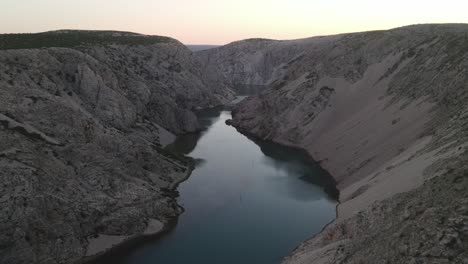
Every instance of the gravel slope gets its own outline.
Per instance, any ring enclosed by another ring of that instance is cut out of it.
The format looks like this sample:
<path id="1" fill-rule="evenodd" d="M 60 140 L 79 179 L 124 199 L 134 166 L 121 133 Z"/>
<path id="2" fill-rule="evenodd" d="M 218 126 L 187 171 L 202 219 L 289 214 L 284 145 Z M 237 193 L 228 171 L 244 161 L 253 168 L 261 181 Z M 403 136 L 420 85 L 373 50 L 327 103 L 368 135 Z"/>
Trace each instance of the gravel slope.
<path id="1" fill-rule="evenodd" d="M 466 157 L 468 114 L 466 102 L 468 98 L 468 25 L 449 24 L 445 25 L 417 25 L 386 31 L 377 31 L 286 41 L 262 40 L 255 39 L 232 43 L 227 46 L 198 53 L 208 68 L 218 64 L 226 83 L 265 85 L 269 88 L 243 102 L 234 112 L 233 124 L 240 130 L 260 138 L 306 149 L 337 180 L 341 203 L 338 207 L 338 219 L 320 234 L 297 249 L 284 263 L 423 263 L 464 263 L 468 246 L 466 222 Z"/>

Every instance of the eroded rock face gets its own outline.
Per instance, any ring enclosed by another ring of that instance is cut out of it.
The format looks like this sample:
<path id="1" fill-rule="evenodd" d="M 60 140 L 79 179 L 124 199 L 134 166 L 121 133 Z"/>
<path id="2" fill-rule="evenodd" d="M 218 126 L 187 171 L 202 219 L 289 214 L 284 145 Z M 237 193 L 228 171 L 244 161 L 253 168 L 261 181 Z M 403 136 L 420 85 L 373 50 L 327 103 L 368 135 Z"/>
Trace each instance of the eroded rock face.
<path id="1" fill-rule="evenodd" d="M 458 208 L 466 191 L 466 183 L 453 183 L 435 191 L 433 197 L 425 197 L 435 177 L 450 180 L 453 173 L 444 173 L 455 168 L 463 168 L 459 175 L 466 175 L 466 167 L 462 162 L 468 141 L 467 128 L 468 70 L 468 25 L 419 25 L 390 30 L 340 35 L 289 41 L 250 40 L 203 52 L 208 64 L 213 59 L 229 84 L 245 80 L 246 84 L 267 85 L 269 89 L 244 101 L 233 113 L 233 125 L 242 131 L 261 138 L 306 149 L 336 180 L 341 193 L 337 221 L 313 240 L 305 243 L 286 263 L 373 263 L 380 260 L 390 263 L 414 262 L 429 263 L 430 253 L 423 258 L 419 251 L 411 251 L 414 244 L 423 243 L 422 248 L 429 250 L 433 243 L 417 236 L 417 231 L 408 227 L 410 236 L 405 241 L 396 236 L 380 241 L 378 237 L 389 230 L 394 230 L 415 224 L 418 220 L 406 223 L 402 209 L 416 202 L 418 208 L 433 208 L 432 215 L 442 216 L 446 214 L 444 206 L 453 207 L 452 218 L 463 218 Z M 459 248 L 468 247 L 468 242 L 462 227 L 457 235 L 461 237 L 450 256 L 440 256 L 440 263 L 462 261 L 465 253 Z M 396 251 L 387 253 L 382 251 L 400 241 L 411 244 L 406 249 L 414 253 L 398 257 Z M 421 233 L 431 237 L 434 230 L 447 228 L 447 222 L 436 223 L 430 220 L 421 227 L 433 230 Z M 346 226 L 349 235 L 336 235 L 342 226 Z M 437 197 L 443 197 L 445 193 L 452 198 L 445 201 L 436 201 Z M 447 186 L 461 188 L 461 192 L 455 192 Z M 377 213 L 380 209 L 393 213 Z M 378 223 L 368 228 L 369 223 Z M 375 213 L 370 206 L 377 208 Z"/>
<path id="2" fill-rule="evenodd" d="M 467 246 L 468 224 L 468 179 L 466 161 L 468 157 L 466 153 L 451 161 L 456 163 L 457 169 L 445 171 L 438 177 L 432 178 L 419 187 L 408 192 L 398 194 L 364 209 L 352 217 L 338 220 L 313 239 L 305 242 L 284 260 L 284 264 L 311 263 L 465 263 L 468 258 Z"/>
<path id="3" fill-rule="evenodd" d="M 86 254 L 89 241 L 98 235 L 119 236 L 131 236 L 144 233 L 150 221 L 166 222 L 181 212 L 172 189 L 190 173 L 191 161 L 166 152 L 161 148 L 167 143 L 160 136 L 168 131 L 176 134 L 195 131 L 200 127 L 192 109 L 219 105 L 232 99 L 232 92 L 225 87 L 213 83 L 214 79 L 206 79 L 188 48 L 173 40 L 168 42 L 142 45 L 85 45 L 73 48 L 49 48 L 0 51 L 0 205 L 0 263 L 72 263 Z"/>

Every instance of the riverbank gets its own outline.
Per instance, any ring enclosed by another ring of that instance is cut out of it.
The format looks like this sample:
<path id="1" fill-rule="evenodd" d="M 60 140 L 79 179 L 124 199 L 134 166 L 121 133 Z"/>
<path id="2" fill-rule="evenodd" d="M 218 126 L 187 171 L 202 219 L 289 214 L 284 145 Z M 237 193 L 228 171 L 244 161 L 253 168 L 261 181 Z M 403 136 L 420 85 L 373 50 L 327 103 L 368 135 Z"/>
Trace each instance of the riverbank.
<path id="1" fill-rule="evenodd" d="M 178 223 L 166 236 L 136 244 L 131 248 L 119 250 L 107 258 L 101 258 L 100 263 L 184 263 L 191 261 L 198 263 L 218 263 L 222 260 L 226 263 L 277 263 L 299 243 L 312 234 L 320 231 L 335 215 L 336 205 L 330 187 L 335 183 L 304 152 L 269 142 L 257 141 L 243 135 L 233 128 L 226 125 L 225 121 L 230 118 L 230 112 L 221 110 L 217 113 L 206 112 L 206 120 L 200 123 L 213 122 L 201 136 L 187 135 L 179 138 L 174 145 L 180 147 L 179 151 L 199 161 L 196 169 L 188 180 L 179 187 L 180 195 L 178 203 L 185 208 L 185 213 L 178 217 Z"/>
<path id="2" fill-rule="evenodd" d="M 164 221 L 153 219 L 153 222 L 149 222 L 146 229 L 142 233 L 131 236 L 111 236 L 101 235 L 97 238 L 90 238 L 86 256 L 76 263 L 79 264 L 95 264 L 116 263 L 121 258 L 122 252 L 126 252 L 134 248 L 149 242 L 150 241 L 161 239 L 177 225 L 178 217 L 186 211 L 182 206 L 178 205 L 179 210 L 177 215 Z M 194 168 L 194 164 L 185 175 L 187 176 L 182 178 L 171 186 L 169 190 L 175 194 L 174 198 L 178 195 L 177 190 L 178 186 L 189 178 Z"/>
<path id="3" fill-rule="evenodd" d="M 168 219 L 160 220 L 152 219 L 157 222 L 158 228 L 154 229 L 149 221 L 146 229 L 142 233 L 129 236 L 119 236 L 101 235 L 88 239 L 88 246 L 86 250 L 86 256 L 77 264 L 89 264 L 116 263 L 121 257 L 121 252 L 125 252 L 149 242 L 161 239 L 174 228 L 177 224 L 179 216 L 185 212 L 185 208 L 177 203 L 179 210 L 177 215 Z M 167 191 L 173 198 L 179 197 L 178 186 L 189 179 L 195 167 L 196 161 L 188 156 L 186 156 L 187 152 L 183 151 L 176 153 L 172 150 L 172 145 L 176 142 L 178 137 L 173 134 L 162 127 L 158 126 L 160 141 L 165 153 L 169 156 L 177 155 L 180 159 L 182 155 L 184 160 L 189 164 L 188 169 L 184 176 L 171 183 Z M 203 122 L 198 130 L 185 135 L 193 135 L 196 137 L 202 133 L 207 129 L 207 124 Z M 247 97 L 245 96 L 237 96 L 234 100 L 226 105 L 232 107 Z M 225 108 L 221 105 L 215 107 L 197 110 L 197 113 L 210 112 L 216 109 Z"/>
<path id="4" fill-rule="evenodd" d="M 458 237 L 465 231 L 459 226 L 452 230 L 452 224 L 443 227 L 435 221 L 428 221 L 426 214 L 444 222 L 444 215 L 450 215 L 460 223 L 468 224 L 468 219 L 460 218 L 460 210 L 463 211 L 468 201 L 463 199 L 468 184 L 459 177 L 466 178 L 466 165 L 463 161 L 466 157 L 467 138 L 459 128 L 465 126 L 463 114 L 452 121 L 453 123 L 437 128 L 441 131 L 432 136 L 421 136 L 398 153 L 361 179 L 338 185 L 340 192 L 339 204 L 337 206 L 337 218 L 329 224 L 319 233 L 300 245 L 284 260 L 285 264 L 326 263 L 336 263 L 360 250 L 362 243 L 374 248 L 373 238 L 382 236 L 382 232 L 387 232 L 386 244 L 381 243 L 377 251 L 395 247 L 395 243 L 403 240 L 408 246 L 387 253 L 387 259 L 393 259 L 397 263 L 401 257 L 402 252 L 412 252 L 408 259 L 429 258 L 436 256 L 445 259 L 463 259 L 463 240 L 458 240 L 452 248 L 444 244 L 433 243 L 423 239 L 412 239 L 396 229 L 404 229 L 413 236 L 434 237 L 437 230 L 441 229 L 448 234 Z M 313 148 L 304 148 L 304 144 L 293 143 L 286 137 L 267 137 L 268 139 L 279 144 L 302 148 L 312 157 L 316 154 Z M 239 130 L 262 140 L 265 135 L 244 128 L 234 114 L 234 126 Z M 455 191 L 451 191 L 450 187 L 434 188 L 441 181 L 454 181 Z M 361 253 L 359 257 L 362 261 L 371 259 L 379 261 L 374 252 Z M 418 221 L 425 224 L 424 232 L 417 232 Z M 415 226 L 415 230 L 407 230 L 409 225 Z M 446 192 L 447 200 L 437 201 L 443 197 Z M 451 252 L 444 255 L 436 252 Z M 452 208 L 449 214 L 446 208 Z M 400 237 L 395 238 L 393 232 Z"/>
<path id="5" fill-rule="evenodd" d="M 96 238 L 89 239 L 89 245 L 87 249 L 86 257 L 78 263 L 88 264 L 115 263 L 121 258 L 122 252 L 127 252 L 133 249 L 149 242 L 159 240 L 174 229 L 177 224 L 179 217 L 185 212 L 185 208 L 177 203 L 179 213 L 172 218 L 163 221 L 154 219 L 158 222 L 159 228 L 150 232 L 151 226 L 151 222 L 149 222 L 146 230 L 139 234 L 131 236 L 118 236 L 100 235 Z M 176 136 L 161 127 L 158 127 L 160 135 L 160 141 L 165 153 L 169 156 L 176 155 L 178 159 L 184 159 L 188 165 L 188 170 L 185 175 L 178 180 L 174 181 L 169 187 L 167 191 L 173 198 L 178 198 L 179 194 L 178 190 L 179 185 L 189 179 L 196 165 L 196 160 L 186 155 L 188 152 L 185 148 L 191 149 L 195 145 L 184 146 L 184 151 L 175 151 L 177 139 L 188 135 L 197 138 L 209 127 L 209 124 L 200 120 L 201 124 L 200 128 L 196 131 L 182 135 Z M 233 107 L 248 96 L 236 96 L 236 98 L 226 105 L 221 105 L 214 107 L 197 110 L 198 115 L 208 112 L 211 117 L 213 111 L 215 112 L 221 109 Z"/>
<path id="6" fill-rule="evenodd" d="M 467 137 L 466 78 L 466 61 L 457 55 L 451 57 L 446 54 L 465 54 L 464 45 L 450 45 L 466 38 L 467 25 L 419 25 L 384 31 L 358 33 L 283 42 L 270 41 L 265 44 L 250 40 L 205 52 L 206 56 L 225 62 L 222 69 L 228 79 L 235 79 L 238 74 L 230 65 L 238 63 L 249 69 L 261 69 L 265 83 L 272 85 L 261 94 L 250 98 L 235 111 L 232 124 L 263 139 L 306 149 L 337 181 L 340 192 L 340 203 L 338 207 L 338 218 L 319 235 L 304 243 L 284 261 L 291 264 L 352 262 L 375 263 L 383 261 L 390 263 L 431 263 L 435 259 L 445 263 L 461 263 L 465 256 L 462 248 L 468 244 L 466 239 L 455 239 L 451 245 L 437 243 L 444 234 L 434 235 L 434 230 L 441 230 L 456 237 L 464 237 L 463 228 L 453 226 L 444 219 L 447 207 L 453 208 L 449 215 L 462 224 L 465 220 L 459 209 L 465 207 L 465 181 L 459 178 L 467 168 L 461 160 L 466 156 Z M 248 44 L 257 56 L 255 60 L 248 60 L 251 54 L 234 51 Z M 446 189 L 433 187 L 445 179 L 450 180 L 457 179 L 451 188 L 445 184 Z M 437 201 L 435 197 L 444 197 L 444 192 L 451 202 Z M 441 221 L 435 224 L 426 218 L 428 214 Z M 258 76 L 259 72 L 253 71 L 243 75 Z M 416 222 L 421 221 L 423 230 L 418 229 Z"/>
<path id="7" fill-rule="evenodd" d="M 299 153 L 304 153 L 304 156 L 307 156 L 308 162 L 318 164 L 322 170 L 326 172 L 327 175 L 331 175 L 326 179 L 330 181 L 326 184 L 331 188 L 325 189 L 328 194 L 339 202 L 340 191 L 337 187 L 337 181 L 329 171 L 325 168 L 321 166 L 321 161 L 316 161 L 313 156 L 311 152 L 304 148 L 298 145 L 283 141 L 272 139 L 262 139 L 259 135 L 247 130 L 243 129 L 239 126 L 233 123 L 233 119 L 229 119 L 226 123 L 227 125 L 232 126 L 240 133 L 255 142 L 267 142 L 272 144 L 276 144 L 279 146 L 287 147 L 293 149 Z M 337 206 L 340 204 L 338 202 Z M 234 110 L 233 115 L 234 117 Z"/>
<path id="8" fill-rule="evenodd" d="M 2 173 L 0 227 L 2 234 L 0 241 L 0 263 L 38 263 L 43 264 L 72 263 L 131 236 L 144 233 L 150 222 L 157 220 L 163 222 L 181 212 L 170 193 L 170 186 L 186 177 L 187 166 L 184 161 L 175 159 L 161 148 L 164 143 L 171 140 L 169 131 L 176 135 L 198 130 L 194 109 L 227 103 L 233 98 L 233 92 L 216 79 L 216 75 L 200 68 L 191 51 L 181 43 L 173 39 L 122 32 L 67 30 L 34 34 L 12 34 L 0 36 L 3 45 L 0 51 L 0 127 L 0 169 Z M 18 49 L 13 42 L 21 43 L 22 49 Z M 62 39 L 71 40 L 63 44 Z M 91 239 L 91 249 L 87 249 Z"/>

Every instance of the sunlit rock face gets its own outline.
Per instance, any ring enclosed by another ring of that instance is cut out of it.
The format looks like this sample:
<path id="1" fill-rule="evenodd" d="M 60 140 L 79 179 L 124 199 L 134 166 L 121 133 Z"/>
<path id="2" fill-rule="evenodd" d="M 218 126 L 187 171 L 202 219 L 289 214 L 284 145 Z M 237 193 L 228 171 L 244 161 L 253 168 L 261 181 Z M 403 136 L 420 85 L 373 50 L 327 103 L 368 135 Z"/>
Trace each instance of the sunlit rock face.
<path id="1" fill-rule="evenodd" d="M 161 149 L 174 134 L 197 131 L 199 125 L 193 110 L 222 104 L 233 99 L 232 91 L 223 86 L 213 84 L 217 80 L 204 78 L 205 74 L 186 47 L 173 39 L 114 32 L 110 37 L 106 32 L 61 31 L 48 34 L 49 42 L 44 42 L 42 36 L 20 35 L 26 46 L 23 50 L 5 46 L 12 41 L 0 36 L 0 134 L 0 200 L 2 205 L 0 209 L 0 263 L 66 263 L 81 259 L 87 252 L 100 252 L 96 249 L 87 249 L 89 242 L 98 235 L 128 237 L 145 232 L 149 224 L 157 220 L 165 223 L 182 212 L 175 202 L 175 194 L 170 190 L 190 172 L 191 161 L 174 156 Z M 66 42 L 68 34 L 77 35 L 90 42 Z M 61 42 L 53 40 L 59 35 Z"/>

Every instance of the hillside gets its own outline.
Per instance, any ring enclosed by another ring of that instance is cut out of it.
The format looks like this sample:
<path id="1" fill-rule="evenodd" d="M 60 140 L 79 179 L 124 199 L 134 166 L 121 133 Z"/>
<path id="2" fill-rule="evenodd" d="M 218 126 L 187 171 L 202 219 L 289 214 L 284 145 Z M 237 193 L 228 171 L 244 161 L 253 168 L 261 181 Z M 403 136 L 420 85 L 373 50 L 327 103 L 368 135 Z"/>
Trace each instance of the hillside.
<path id="1" fill-rule="evenodd" d="M 338 219 L 320 234 L 297 249 L 284 263 L 466 263 L 468 242 L 467 189 L 468 184 L 466 147 L 468 143 L 468 109 L 466 105 L 468 98 L 468 25 L 417 25 L 386 31 L 377 31 L 285 41 L 261 40 L 240 41 L 226 46 L 198 53 L 207 68 L 218 67 L 223 74 L 224 83 L 268 86 L 262 93 L 245 101 L 235 110 L 233 123 L 239 130 L 256 137 L 306 149 L 336 179 L 340 193 L 340 204 L 337 209 Z"/>
<path id="2" fill-rule="evenodd" d="M 189 50 L 177 41 L 167 38 L 115 32 L 59 31 L 32 35 L 0 35 L 0 122 L 0 168 L 2 180 L 0 187 L 0 263 L 72 263 L 88 255 L 96 254 L 114 244 L 132 236 L 157 232 L 183 210 L 174 202 L 178 192 L 173 191 L 177 184 L 189 175 L 193 161 L 172 155 L 162 148 L 178 134 L 196 131 L 200 126 L 192 110 L 224 104 L 234 97 L 229 89 L 220 85 L 213 86 L 212 79 L 207 79 Z"/>
<path id="3" fill-rule="evenodd" d="M 9 34 L 0 34 L 0 50 L 11 49 L 31 49 L 57 47 L 71 48 L 83 46 L 110 45 L 114 44 L 121 45 L 151 45 L 161 43 L 173 43 L 177 41 L 168 37 L 145 35 L 130 32 L 110 31 L 94 31 L 72 30 L 60 30 L 56 31 L 52 31 L 39 33 Z"/>

